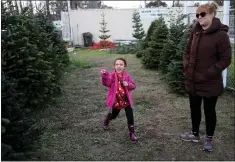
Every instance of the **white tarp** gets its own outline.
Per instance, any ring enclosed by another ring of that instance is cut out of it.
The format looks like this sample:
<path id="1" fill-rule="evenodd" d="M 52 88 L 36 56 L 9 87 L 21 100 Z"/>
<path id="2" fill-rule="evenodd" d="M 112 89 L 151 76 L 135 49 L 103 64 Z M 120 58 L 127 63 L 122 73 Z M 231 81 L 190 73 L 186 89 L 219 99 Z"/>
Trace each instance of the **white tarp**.
<path id="1" fill-rule="evenodd" d="M 69 20 L 68 12 L 61 12 L 61 24 L 60 22 L 62 33 L 62 37 L 64 41 L 71 41 L 70 35 L 70 31 Z"/>

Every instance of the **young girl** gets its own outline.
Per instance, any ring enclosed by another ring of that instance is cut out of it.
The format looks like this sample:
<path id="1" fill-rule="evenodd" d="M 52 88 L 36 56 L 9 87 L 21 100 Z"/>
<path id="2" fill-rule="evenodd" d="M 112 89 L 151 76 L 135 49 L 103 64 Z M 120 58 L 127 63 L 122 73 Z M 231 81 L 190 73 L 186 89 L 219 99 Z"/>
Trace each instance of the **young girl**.
<path id="1" fill-rule="evenodd" d="M 116 118 L 119 114 L 120 110 L 125 109 L 125 111 L 127 119 L 128 127 L 130 134 L 130 139 L 133 141 L 137 141 L 137 138 L 134 133 L 134 126 L 133 109 L 132 111 L 133 103 L 131 93 L 131 91 L 135 89 L 136 87 L 134 82 L 130 75 L 126 72 L 125 71 L 125 70 L 127 66 L 126 60 L 122 58 L 118 58 L 114 61 L 114 65 L 115 71 L 114 71 L 110 73 L 104 69 L 101 69 L 102 84 L 110 89 L 109 90 L 106 104 L 108 107 L 112 112 L 113 113 L 108 113 L 104 121 L 104 129 L 107 130 L 110 122 L 111 120 Z"/>

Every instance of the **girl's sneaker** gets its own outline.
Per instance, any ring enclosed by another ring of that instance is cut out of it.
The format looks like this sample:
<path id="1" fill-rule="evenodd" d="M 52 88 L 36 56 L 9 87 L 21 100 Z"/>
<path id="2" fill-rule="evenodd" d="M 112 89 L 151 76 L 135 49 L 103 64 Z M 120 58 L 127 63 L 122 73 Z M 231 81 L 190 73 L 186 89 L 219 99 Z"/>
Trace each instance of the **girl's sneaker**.
<path id="1" fill-rule="evenodd" d="M 198 143 L 200 141 L 200 137 L 198 136 L 193 135 L 193 133 L 185 133 L 181 135 L 181 139 L 184 141 L 188 141 Z"/>

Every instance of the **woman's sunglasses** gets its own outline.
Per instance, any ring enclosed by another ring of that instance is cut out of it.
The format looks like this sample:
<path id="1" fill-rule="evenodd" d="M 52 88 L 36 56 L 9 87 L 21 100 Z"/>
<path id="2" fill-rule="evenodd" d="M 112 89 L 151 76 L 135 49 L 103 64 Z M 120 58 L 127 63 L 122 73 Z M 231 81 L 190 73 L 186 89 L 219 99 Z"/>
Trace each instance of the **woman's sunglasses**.
<path id="1" fill-rule="evenodd" d="M 196 16 L 196 18 L 199 18 L 199 16 L 204 17 L 205 17 L 207 13 L 205 12 L 200 12 L 202 13 L 197 13 Z"/>

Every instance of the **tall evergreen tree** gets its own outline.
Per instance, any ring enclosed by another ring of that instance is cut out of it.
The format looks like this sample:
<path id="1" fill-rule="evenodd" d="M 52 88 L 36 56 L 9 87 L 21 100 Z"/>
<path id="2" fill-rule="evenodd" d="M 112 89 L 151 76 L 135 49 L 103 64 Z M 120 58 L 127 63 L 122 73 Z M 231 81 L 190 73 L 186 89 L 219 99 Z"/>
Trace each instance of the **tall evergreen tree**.
<path id="1" fill-rule="evenodd" d="M 146 68 L 159 68 L 160 54 L 162 51 L 165 44 L 167 40 L 168 30 L 167 26 L 163 18 L 161 16 L 156 22 L 156 28 L 155 28 L 151 37 L 151 39 L 148 43 L 148 47 L 142 58 L 142 62 Z"/>
<path id="2" fill-rule="evenodd" d="M 133 15 L 133 19 L 132 17 L 133 21 L 131 21 L 135 24 L 132 26 L 134 30 L 134 33 L 132 35 L 133 37 L 140 41 L 141 40 L 145 37 L 145 34 L 142 23 L 141 22 L 140 16 L 139 12 L 134 12 Z"/>
<path id="3" fill-rule="evenodd" d="M 189 35 L 189 29 L 187 29 L 184 33 L 183 37 L 182 37 L 180 42 L 177 47 L 176 54 L 174 55 L 172 55 L 171 62 L 168 67 L 168 72 L 166 77 L 170 87 L 171 87 L 173 91 L 179 94 L 183 94 L 185 93 L 184 88 L 184 84 L 183 67 L 183 59 L 184 51 L 186 47 L 188 41 Z"/>
<path id="4" fill-rule="evenodd" d="M 172 59 L 176 53 L 177 46 L 181 40 L 182 37 L 187 27 L 186 26 L 183 22 L 181 18 L 181 16 L 179 16 L 176 20 L 172 20 L 170 26 L 167 43 L 165 45 L 160 57 L 160 64 L 159 69 L 165 74 L 167 73 L 167 69 Z"/>
<path id="5" fill-rule="evenodd" d="M 111 35 L 107 35 L 106 33 L 110 32 L 108 31 L 111 31 L 106 29 L 107 23 L 105 20 L 105 14 L 103 13 L 101 14 L 102 20 L 102 22 L 100 22 L 101 26 L 101 30 L 99 30 L 102 34 L 98 37 L 103 41 L 101 42 L 103 47 L 105 48 L 106 46 L 105 40 L 109 38 L 110 38 Z"/>
<path id="6" fill-rule="evenodd" d="M 147 34 L 144 40 L 143 47 L 143 49 L 146 49 L 148 47 L 148 43 L 151 39 L 151 37 L 153 33 L 155 28 L 156 28 L 156 24 L 157 20 L 153 20 L 155 21 L 152 21 L 148 29 Z"/>
<path id="7" fill-rule="evenodd" d="M 142 40 L 140 47 L 141 45 L 141 50 L 140 50 L 136 53 L 136 57 L 140 58 L 142 57 L 145 52 L 146 54 L 146 50 L 148 46 L 148 44 L 151 39 L 151 37 L 153 33 L 156 26 L 156 21 L 158 20 L 153 20 L 155 21 L 152 21 L 148 29 L 147 34 L 143 41 Z"/>
<path id="8" fill-rule="evenodd" d="M 2 67 L 1 72 L 3 77 L 2 84 L 2 121 L 4 121 L 4 128 L 6 129 L 2 135 L 2 143 L 4 143 L 4 147 L 2 147 L 2 159 L 7 160 L 26 160 L 23 152 L 32 151 L 33 140 L 41 133 L 36 129 L 30 129 L 33 122 L 28 118 L 29 113 L 46 106 L 46 103 L 55 99 L 55 95 L 60 92 L 59 83 L 61 76 L 69 62 L 68 54 L 58 33 L 56 32 L 52 23 L 47 17 L 46 12 L 41 12 L 36 15 L 32 13 L 30 8 L 26 7 L 20 12 L 13 6 L 6 6 L 1 1 L 2 27 L 2 38 L 1 42 L 2 52 L 2 60 L 1 58 Z M 16 155 L 20 152 L 21 156 Z"/>
<path id="9" fill-rule="evenodd" d="M 150 8 L 163 7 L 167 7 L 167 3 L 165 2 L 160 1 L 162 0 L 153 0 L 155 1 L 150 1 L 150 2 L 146 4 L 146 8 Z"/>
<path id="10" fill-rule="evenodd" d="M 168 65 L 169 65 L 171 61 L 170 59 L 171 55 L 175 55 L 176 53 L 176 48 L 177 44 L 172 40 L 168 38 L 167 42 L 164 47 L 161 54 L 160 55 L 160 59 L 159 68 L 163 74 L 166 74 L 167 72 Z"/>

